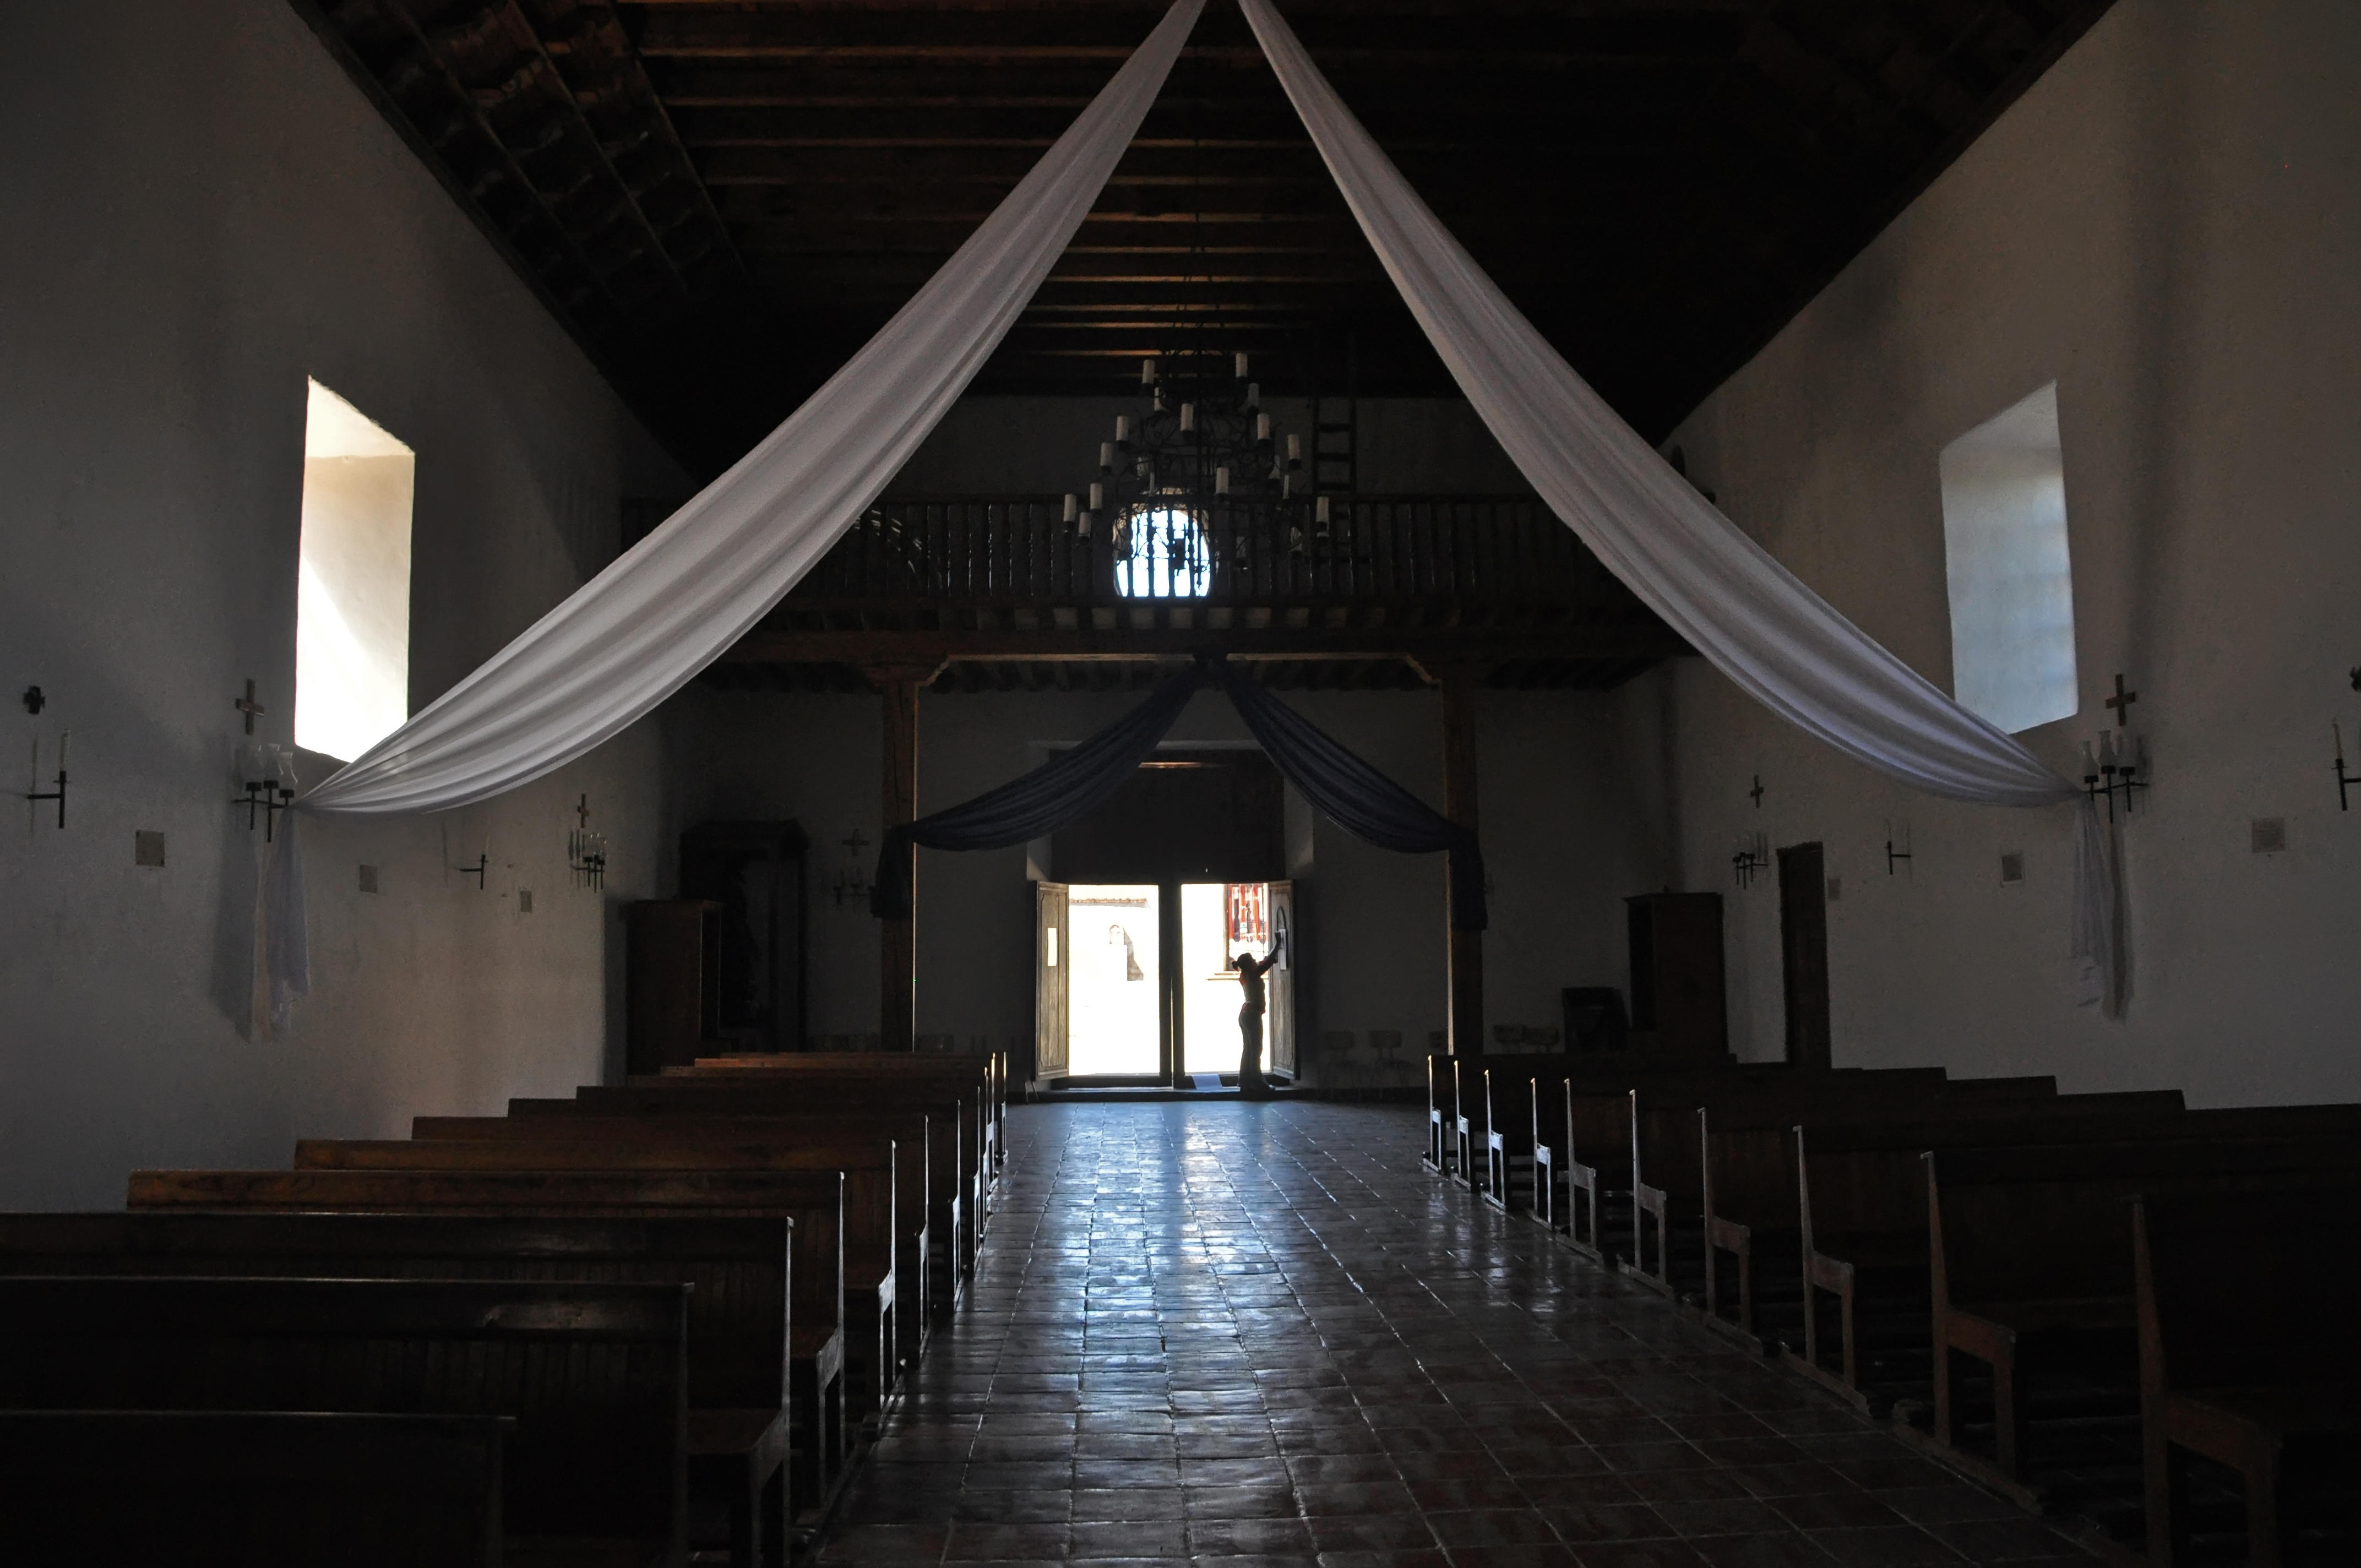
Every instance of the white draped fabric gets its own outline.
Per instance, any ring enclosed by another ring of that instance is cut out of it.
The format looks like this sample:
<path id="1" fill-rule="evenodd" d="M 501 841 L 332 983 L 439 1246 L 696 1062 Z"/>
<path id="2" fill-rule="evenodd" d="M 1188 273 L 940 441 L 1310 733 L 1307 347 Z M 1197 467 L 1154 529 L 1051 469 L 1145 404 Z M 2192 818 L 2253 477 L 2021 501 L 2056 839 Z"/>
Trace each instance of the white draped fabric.
<path id="1" fill-rule="evenodd" d="M 2106 838 L 2081 787 L 2046 765 L 2016 740 L 1967 710 L 1852 624 L 1715 510 L 1583 381 L 1516 310 L 1424 204 L 1340 100 L 1268 0 L 1240 0 L 1263 49 L 1382 264 L 1466 396 L 1535 490 L 1619 578 L 1739 687 L 1784 718 L 1868 766 L 1920 790 L 1965 801 L 2001 806 L 2078 806 L 2071 956 L 2094 970 L 2110 1013 L 2117 1009 L 2124 970 L 2116 946 L 2117 902 Z"/>
<path id="2" fill-rule="evenodd" d="M 748 632 L 878 495 L 993 352 L 1083 219 L 1166 80 L 1203 0 L 1179 0 L 1140 49 L 992 216 L 893 321 L 782 426 L 640 544 L 377 747 L 302 798 L 304 810 L 377 815 L 447 808 L 498 795 L 578 758 L 644 715 Z M 1341 103 L 1268 0 L 1241 0 L 1259 41 L 1382 263 L 1471 401 L 1537 491 L 1616 575 L 1741 688 L 1791 722 L 1859 761 L 1912 786 L 1964 801 L 2016 806 L 2079 802 L 2072 948 L 2113 1012 L 2120 1000 L 2117 903 L 2105 837 L 2080 788 L 1949 697 L 1852 625 L 1708 505 L 1564 363 L 1444 229 Z M 299 875 L 281 873 L 269 886 L 271 995 L 282 1003 L 302 990 Z M 290 818 L 287 872 L 299 867 Z"/>
<path id="3" fill-rule="evenodd" d="M 588 752 L 648 713 L 751 630 L 877 497 L 989 357 L 1066 247 L 1136 134 L 1202 9 L 1202 0 L 1178 0 L 1148 39 L 993 214 L 888 324 L 782 425 L 640 543 L 383 741 L 302 798 L 304 810 L 351 815 L 414 812 L 465 806 L 520 786 Z"/>

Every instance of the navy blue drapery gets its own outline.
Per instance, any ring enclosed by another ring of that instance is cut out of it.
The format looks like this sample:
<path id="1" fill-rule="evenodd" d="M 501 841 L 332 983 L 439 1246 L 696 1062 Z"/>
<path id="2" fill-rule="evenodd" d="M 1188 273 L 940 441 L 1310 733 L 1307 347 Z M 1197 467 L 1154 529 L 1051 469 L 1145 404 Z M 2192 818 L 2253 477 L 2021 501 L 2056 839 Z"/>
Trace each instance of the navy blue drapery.
<path id="1" fill-rule="evenodd" d="M 1447 851 L 1452 857 L 1452 926 L 1478 932 L 1487 925 L 1483 864 L 1476 833 L 1446 818 L 1272 696 L 1218 660 L 1208 660 L 1161 685 L 1140 707 L 1063 756 L 967 802 L 886 831 L 881 848 L 872 912 L 883 919 L 912 917 L 913 844 L 958 851 L 1005 848 L 1044 835 L 1107 798 L 1154 750 L 1196 690 L 1208 684 L 1219 685 L 1283 775 L 1331 820 L 1377 847 L 1407 852 Z"/>

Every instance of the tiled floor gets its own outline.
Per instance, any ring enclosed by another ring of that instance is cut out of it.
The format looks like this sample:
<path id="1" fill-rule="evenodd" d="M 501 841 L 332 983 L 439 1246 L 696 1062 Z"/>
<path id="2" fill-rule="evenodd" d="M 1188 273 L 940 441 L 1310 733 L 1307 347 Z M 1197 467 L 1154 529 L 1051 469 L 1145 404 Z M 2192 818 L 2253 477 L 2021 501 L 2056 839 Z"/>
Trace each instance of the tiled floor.
<path id="1" fill-rule="evenodd" d="M 823 1554 L 827 1563 L 877 1567 L 993 1562 L 1186 1560 L 1244 1568 L 1606 1568 L 1756 1564 L 2078 1563 L 2092 1561 L 2016 1509 L 1957 1481 L 1828 1400 L 1723 1343 L 1666 1306 L 1421 1170 L 1419 1112 L 1302 1102 L 1013 1107 L 1005 1190 L 967 1309 L 936 1343 Z"/>

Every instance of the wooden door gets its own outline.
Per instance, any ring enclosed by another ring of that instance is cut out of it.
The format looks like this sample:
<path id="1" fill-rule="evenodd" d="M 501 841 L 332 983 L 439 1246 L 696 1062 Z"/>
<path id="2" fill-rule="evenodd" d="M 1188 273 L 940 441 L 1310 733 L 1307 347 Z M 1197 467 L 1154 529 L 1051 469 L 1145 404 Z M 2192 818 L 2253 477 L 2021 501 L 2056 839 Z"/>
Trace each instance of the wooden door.
<path id="1" fill-rule="evenodd" d="M 1269 883 L 1269 916 L 1279 962 L 1266 979 L 1266 1007 L 1267 1061 L 1270 1071 L 1286 1074 L 1291 1080 L 1299 1076 L 1292 970 L 1297 950 L 1291 882 Z"/>
<path id="2" fill-rule="evenodd" d="M 1038 1080 L 1064 1077 L 1069 1068 L 1069 1011 L 1071 959 L 1068 927 L 1069 886 L 1063 883 L 1037 883 L 1037 1032 L 1034 1076 Z"/>
<path id="3" fill-rule="evenodd" d="M 1785 1058 L 1792 1067 L 1825 1069 L 1831 1065 L 1830 1014 L 1823 845 L 1815 841 L 1777 850 L 1785 1020 Z"/>

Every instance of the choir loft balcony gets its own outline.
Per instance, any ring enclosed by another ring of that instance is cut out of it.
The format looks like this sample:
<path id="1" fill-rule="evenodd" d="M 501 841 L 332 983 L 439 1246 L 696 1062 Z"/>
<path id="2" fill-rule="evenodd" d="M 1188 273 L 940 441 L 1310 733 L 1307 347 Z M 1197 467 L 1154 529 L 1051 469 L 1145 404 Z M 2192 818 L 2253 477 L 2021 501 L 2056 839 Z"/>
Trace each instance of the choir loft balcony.
<path id="1" fill-rule="evenodd" d="M 707 672 L 708 683 L 737 690 L 865 690 L 873 669 L 929 670 L 938 690 L 1113 689 L 1148 685 L 1163 663 L 1219 651 L 1280 688 L 1405 689 L 1433 683 L 1437 666 L 1473 666 L 1486 685 L 1528 689 L 1607 689 L 1688 648 L 1532 496 L 1426 497 L 1327 497 L 1323 522 L 1311 503 L 1215 503 L 1180 516 L 1107 518 L 1084 532 L 1056 496 L 888 499 L 871 510 L 761 625 Z"/>

